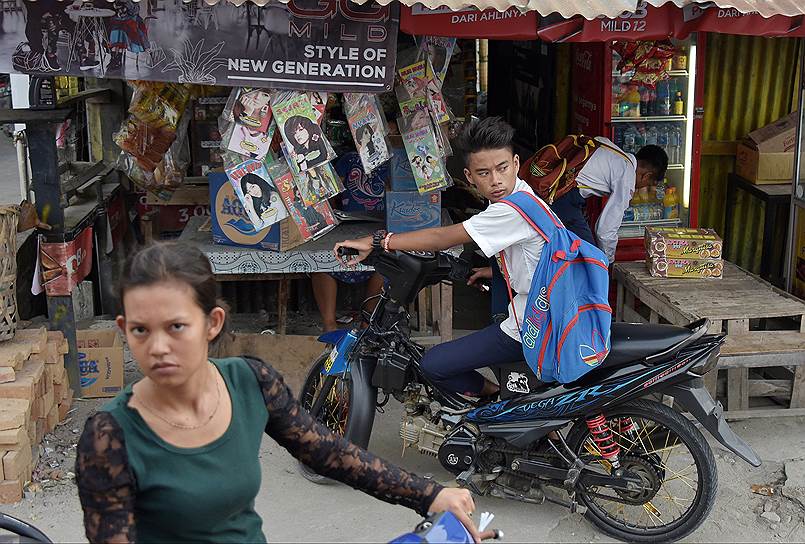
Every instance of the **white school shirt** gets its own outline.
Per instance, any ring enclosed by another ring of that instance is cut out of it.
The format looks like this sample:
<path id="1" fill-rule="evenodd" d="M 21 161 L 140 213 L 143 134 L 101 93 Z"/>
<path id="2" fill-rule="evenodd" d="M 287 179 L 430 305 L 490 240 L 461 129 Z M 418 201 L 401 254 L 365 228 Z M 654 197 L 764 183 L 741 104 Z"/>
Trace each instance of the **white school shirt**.
<path id="1" fill-rule="evenodd" d="M 544 240 L 525 220 L 515 209 L 504 203 L 492 203 L 482 212 L 463 222 L 464 229 L 487 257 L 492 257 L 503 251 L 507 269 L 509 273 L 512 290 L 517 293 L 514 299 L 514 313 L 510 302 L 508 318 L 500 324 L 500 328 L 513 339 L 521 341 L 518 323 L 521 325 L 533 276 L 544 245 Z M 534 191 L 522 180 L 518 178 L 513 191 L 526 191 L 534 196 Z"/>
<path id="2" fill-rule="evenodd" d="M 599 247 L 607 256 L 611 264 L 614 260 L 618 237 L 617 232 L 621 225 L 624 213 L 632 198 L 635 188 L 637 160 L 634 155 L 622 151 L 623 155 L 605 147 L 599 147 L 578 173 L 576 179 L 580 194 L 585 199 L 592 195 L 609 197 L 596 225 L 596 233 Z M 620 149 L 606 137 L 596 137 L 595 139 L 616 149 Z"/>

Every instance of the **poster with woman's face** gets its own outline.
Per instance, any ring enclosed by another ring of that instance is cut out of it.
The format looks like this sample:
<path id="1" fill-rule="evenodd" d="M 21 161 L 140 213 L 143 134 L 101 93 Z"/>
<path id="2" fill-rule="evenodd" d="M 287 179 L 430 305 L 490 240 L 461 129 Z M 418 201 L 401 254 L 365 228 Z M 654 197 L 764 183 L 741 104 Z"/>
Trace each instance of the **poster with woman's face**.
<path id="1" fill-rule="evenodd" d="M 248 129 L 253 133 L 267 133 L 272 116 L 270 105 L 270 96 L 267 90 L 263 89 L 241 88 L 234 102 L 232 109 L 232 115 L 235 123 Z"/>
<path id="2" fill-rule="evenodd" d="M 249 159 L 235 166 L 226 169 L 227 176 L 244 208 L 247 216 L 257 231 L 261 230 L 289 216 L 280 194 L 270 177 L 263 162 Z"/>

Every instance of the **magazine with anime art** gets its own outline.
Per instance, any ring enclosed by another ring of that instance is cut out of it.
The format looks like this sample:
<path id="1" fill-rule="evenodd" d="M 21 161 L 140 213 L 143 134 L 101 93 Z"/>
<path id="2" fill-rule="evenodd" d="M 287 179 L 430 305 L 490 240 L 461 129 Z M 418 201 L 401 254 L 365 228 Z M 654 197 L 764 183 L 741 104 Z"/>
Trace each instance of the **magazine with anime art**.
<path id="1" fill-rule="evenodd" d="M 310 91 L 308 94 L 312 105 L 315 111 L 316 118 L 315 119 L 316 123 L 321 126 L 324 116 L 328 99 L 328 93 L 319 91 Z"/>
<path id="2" fill-rule="evenodd" d="M 287 217 L 288 213 L 283 202 L 280 194 L 271 179 L 263 162 L 256 160 L 248 159 L 237 165 L 226 169 L 226 174 L 248 217 L 257 231 L 261 230 Z"/>
<path id="3" fill-rule="evenodd" d="M 267 132 L 263 132 L 255 131 L 246 126 L 236 123 L 231 123 L 226 133 L 222 142 L 222 147 L 228 150 L 253 159 L 262 160 L 268 154 L 275 129 L 275 124 L 270 124 Z"/>
<path id="4" fill-rule="evenodd" d="M 328 202 L 324 201 L 312 206 L 306 206 L 296 186 L 293 174 L 287 164 L 282 161 L 276 161 L 267 167 L 269 174 L 274 181 L 286 207 L 289 211 L 293 220 L 297 225 L 302 238 L 306 241 L 323 235 L 334 228 L 337 223 L 332 210 Z"/>
<path id="5" fill-rule="evenodd" d="M 284 141 L 280 145 L 284 156 L 289 167 L 292 173 L 297 187 L 303 200 L 307 206 L 311 206 L 335 196 L 344 190 L 343 185 L 333 171 L 330 162 L 309 170 L 299 170 L 296 164 L 291 158 L 291 153 Z"/>
<path id="6" fill-rule="evenodd" d="M 317 113 L 311 102 L 309 94 L 305 92 L 289 91 L 280 91 L 272 94 L 272 111 L 288 153 L 289 160 L 295 163 L 298 171 L 306 171 L 329 162 L 335 155 L 321 128 L 316 121 Z"/>
<path id="7" fill-rule="evenodd" d="M 425 60 L 421 60 L 397 70 L 401 86 L 407 94 L 407 98 L 413 98 L 419 96 L 425 96 L 425 89 L 427 82 L 426 64 Z"/>
<path id="8" fill-rule="evenodd" d="M 364 93 L 344 93 L 344 107 L 348 122 L 365 172 L 369 174 L 391 158 L 390 144 L 386 136 L 387 129 L 382 111 L 376 95 Z"/>
<path id="9" fill-rule="evenodd" d="M 253 132 L 266 133 L 272 120 L 272 113 L 270 105 L 270 89 L 238 87 L 231 92 L 221 119 L 226 122 L 231 122 L 249 129 Z"/>
<path id="10" fill-rule="evenodd" d="M 442 81 L 434 70 L 429 59 L 426 63 L 426 79 L 427 81 L 425 90 L 430 113 L 435 123 L 438 124 L 449 122 L 453 116 L 442 93 Z"/>
<path id="11" fill-rule="evenodd" d="M 441 157 L 435 134 L 429 122 L 425 127 L 416 128 L 411 126 L 402 116 L 398 121 L 405 148 L 419 193 L 425 193 L 447 187 L 449 183 L 444 163 Z"/>
<path id="12" fill-rule="evenodd" d="M 418 40 L 420 48 L 417 60 L 428 59 L 431 63 L 438 78 L 443 83 L 446 77 L 452 55 L 459 49 L 456 46 L 456 38 L 452 38 L 437 36 L 423 36 Z"/>

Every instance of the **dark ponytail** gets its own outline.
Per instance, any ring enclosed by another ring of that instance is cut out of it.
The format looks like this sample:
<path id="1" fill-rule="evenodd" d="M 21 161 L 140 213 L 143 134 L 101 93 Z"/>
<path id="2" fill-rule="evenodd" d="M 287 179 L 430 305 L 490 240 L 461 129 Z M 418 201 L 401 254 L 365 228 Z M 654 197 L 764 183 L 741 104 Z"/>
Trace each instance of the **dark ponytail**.
<path id="1" fill-rule="evenodd" d="M 228 305 L 220 297 L 219 286 L 214 277 L 208 258 L 196 247 L 178 242 L 159 242 L 150 245 L 133 254 L 126 260 L 120 282 L 120 302 L 125 316 L 123 301 L 126 291 L 138 287 L 142 287 L 172 281 L 184 284 L 191 288 L 196 302 L 207 316 L 216 306 L 225 309 L 226 319 L 221 331 L 211 343 L 216 344 L 228 328 L 229 314 Z"/>

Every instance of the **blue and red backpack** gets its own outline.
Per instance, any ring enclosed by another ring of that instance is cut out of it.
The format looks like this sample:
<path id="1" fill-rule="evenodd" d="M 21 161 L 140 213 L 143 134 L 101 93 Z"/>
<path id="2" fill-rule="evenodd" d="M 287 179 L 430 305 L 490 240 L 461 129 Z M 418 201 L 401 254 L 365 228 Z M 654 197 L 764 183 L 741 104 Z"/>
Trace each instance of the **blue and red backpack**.
<path id="1" fill-rule="evenodd" d="M 601 364 L 609 352 L 610 344 L 611 307 L 608 302 L 609 284 L 607 258 L 601 250 L 568 231 L 545 203 L 528 192 L 518 191 L 500 201 L 516 210 L 545 241 L 539 262 L 534 273 L 522 323 L 514 312 L 520 332 L 525 360 L 540 381 L 567 383 L 574 381 Z M 506 279 L 510 298 L 512 293 L 505 261 L 501 252 L 502 271 Z"/>

